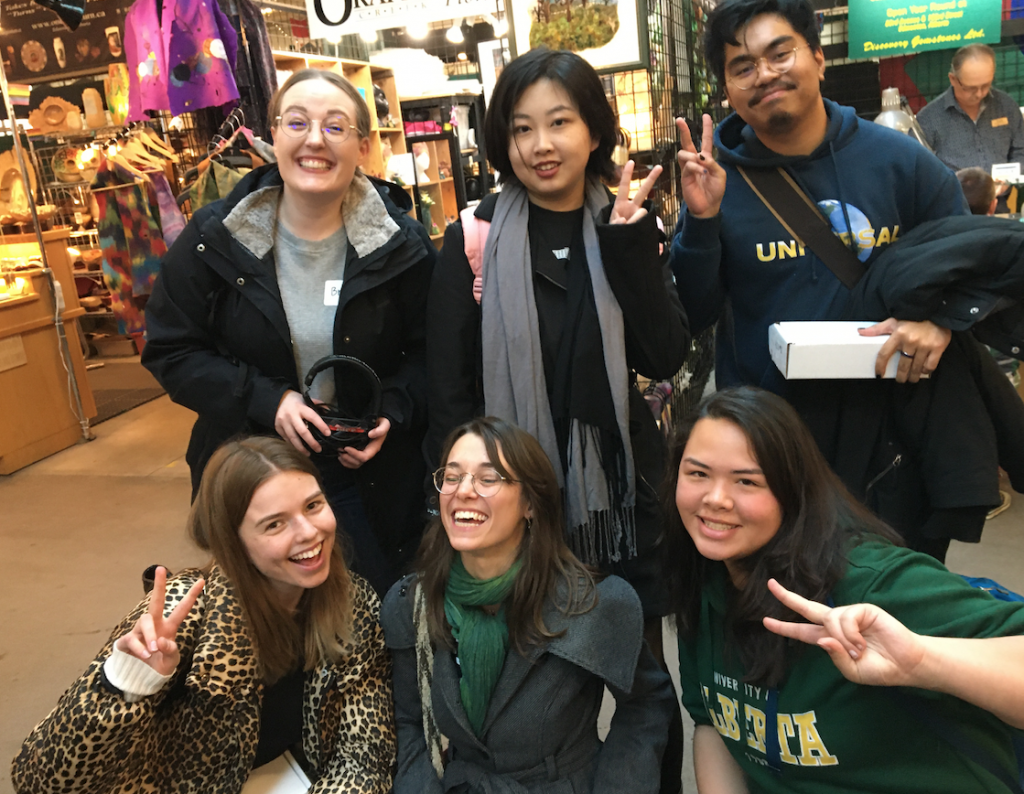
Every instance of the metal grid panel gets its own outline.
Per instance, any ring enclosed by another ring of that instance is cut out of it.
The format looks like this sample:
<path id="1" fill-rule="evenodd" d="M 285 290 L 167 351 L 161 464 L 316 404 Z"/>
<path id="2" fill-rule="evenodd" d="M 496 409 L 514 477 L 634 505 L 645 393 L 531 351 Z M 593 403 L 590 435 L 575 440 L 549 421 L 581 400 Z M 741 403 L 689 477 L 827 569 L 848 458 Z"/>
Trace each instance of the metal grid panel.
<path id="1" fill-rule="evenodd" d="M 268 37 L 273 50 L 294 52 L 309 55 L 331 57 L 367 61 L 367 47 L 357 35 L 342 36 L 339 42 L 333 43 L 323 39 L 310 39 L 304 0 L 276 0 L 272 5 L 259 3 L 267 26 Z"/>

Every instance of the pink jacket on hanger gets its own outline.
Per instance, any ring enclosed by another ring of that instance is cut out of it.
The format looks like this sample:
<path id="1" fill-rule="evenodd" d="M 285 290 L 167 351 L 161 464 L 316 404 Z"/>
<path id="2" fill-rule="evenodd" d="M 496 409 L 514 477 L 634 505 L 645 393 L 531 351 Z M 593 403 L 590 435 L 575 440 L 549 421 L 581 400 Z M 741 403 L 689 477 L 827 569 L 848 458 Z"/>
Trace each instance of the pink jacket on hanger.
<path id="1" fill-rule="evenodd" d="M 125 51 L 129 73 L 129 121 L 144 120 L 146 110 L 169 110 L 175 115 L 207 107 L 224 105 L 239 98 L 234 72 L 238 46 L 237 35 L 229 20 L 214 0 L 163 0 L 162 20 L 155 0 L 136 0 L 128 12 L 125 23 Z"/>

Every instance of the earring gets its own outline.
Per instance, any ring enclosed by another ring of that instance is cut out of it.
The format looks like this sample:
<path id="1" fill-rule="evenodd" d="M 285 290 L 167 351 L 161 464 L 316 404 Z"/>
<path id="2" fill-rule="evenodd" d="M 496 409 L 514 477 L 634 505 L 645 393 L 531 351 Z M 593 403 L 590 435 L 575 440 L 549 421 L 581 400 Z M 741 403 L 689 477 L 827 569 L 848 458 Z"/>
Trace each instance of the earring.
<path id="1" fill-rule="evenodd" d="M 532 518 L 528 516 L 526 518 L 525 516 L 526 526 L 526 530 L 527 532 L 532 531 Z"/>

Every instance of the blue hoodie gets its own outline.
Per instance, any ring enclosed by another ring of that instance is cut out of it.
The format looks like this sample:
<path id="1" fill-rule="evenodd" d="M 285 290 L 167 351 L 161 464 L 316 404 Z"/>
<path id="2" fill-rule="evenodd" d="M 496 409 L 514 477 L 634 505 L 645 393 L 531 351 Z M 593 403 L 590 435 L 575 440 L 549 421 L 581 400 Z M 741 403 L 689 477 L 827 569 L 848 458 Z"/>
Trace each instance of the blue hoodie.
<path id="1" fill-rule="evenodd" d="M 842 320 L 850 292 L 810 250 L 803 250 L 753 192 L 735 168 L 784 167 L 831 221 L 834 229 L 868 267 L 889 243 L 924 221 L 970 212 L 955 174 L 912 138 L 857 118 L 854 110 L 824 99 L 829 124 L 824 141 L 809 156 L 783 156 L 768 150 L 735 112 L 725 119 L 714 133 L 718 159 L 727 172 L 727 187 L 718 217 L 700 220 L 682 210 L 671 250 L 671 263 L 679 293 L 695 333 L 718 321 L 716 340 L 716 381 L 719 388 L 741 384 L 759 385 L 781 394 L 785 382 L 770 358 L 767 341 L 769 326 L 781 320 Z M 855 232 L 852 244 L 847 233 L 847 217 Z"/>

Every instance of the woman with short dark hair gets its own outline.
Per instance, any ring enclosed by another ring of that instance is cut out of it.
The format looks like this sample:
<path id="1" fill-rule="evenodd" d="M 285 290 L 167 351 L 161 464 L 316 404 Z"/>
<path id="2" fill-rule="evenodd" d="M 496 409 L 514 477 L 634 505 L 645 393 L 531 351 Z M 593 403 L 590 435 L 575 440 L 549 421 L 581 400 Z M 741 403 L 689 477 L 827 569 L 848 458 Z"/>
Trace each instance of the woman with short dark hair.
<path id="1" fill-rule="evenodd" d="M 664 493 L 669 538 L 665 559 L 677 614 L 683 703 L 697 724 L 694 740 L 695 771 L 700 794 L 755 791 L 820 792 L 1013 792 L 1012 781 L 1020 772 L 1013 748 L 1014 729 L 1024 728 L 1024 606 L 999 601 L 952 574 L 931 557 L 903 548 L 894 532 L 855 501 L 825 463 L 812 436 L 791 406 L 778 396 L 749 386 L 712 394 L 683 426 L 671 452 L 675 481 Z"/>
<path id="2" fill-rule="evenodd" d="M 634 590 L 614 575 L 599 580 L 571 553 L 564 540 L 560 492 L 554 470 L 537 441 L 511 423 L 485 417 L 456 428 L 444 445 L 441 467 L 433 477 L 440 496 L 440 514 L 425 536 L 415 574 L 398 582 L 387 595 L 380 619 L 394 660 L 395 707 L 399 746 L 395 794 L 453 791 L 475 794 L 490 792 L 657 792 L 670 715 L 676 710 L 671 682 L 644 645 L 642 609 Z M 606 685 L 616 699 L 615 713 L 605 742 L 598 739 L 597 719 Z M 441 736 L 448 740 L 446 757 L 441 752 Z"/>
<path id="3" fill-rule="evenodd" d="M 290 751 L 314 783 L 311 793 L 386 794 L 390 789 L 395 748 L 389 659 L 378 622 L 379 601 L 366 581 L 348 571 L 335 539 L 336 522 L 320 486 L 316 466 L 282 439 L 253 438 L 227 443 L 211 457 L 189 517 L 190 537 L 214 558 L 204 570 L 186 569 L 168 580 L 165 569 L 157 568 L 153 590 L 116 628 L 96 658 L 27 739 L 11 770 L 16 791 L 26 794 L 61 792 L 191 791 L 207 794 L 239 794 L 251 771 Z"/>
<path id="4" fill-rule="evenodd" d="M 655 165 L 631 197 L 634 163 L 624 165 L 616 196 L 602 183 L 615 177 L 610 157 L 616 142 L 616 122 L 595 69 L 576 53 L 538 49 L 518 57 L 502 71 L 489 103 L 484 132 L 490 162 L 498 169 L 504 188 L 448 228 L 429 294 L 427 351 L 430 394 L 429 457 L 436 463 L 442 440 L 454 428 L 478 415 L 494 415 L 517 424 L 535 436 L 556 469 L 570 549 L 585 563 L 625 578 L 638 592 L 648 620 L 648 640 L 660 655 L 661 616 L 668 613 L 656 549 L 661 527 L 656 491 L 664 475 L 664 440 L 636 383 L 637 375 L 668 380 L 679 370 L 689 350 L 688 324 L 659 244 L 663 238 L 646 198 L 662 171 Z M 469 257 L 473 239 L 480 266 L 475 271 Z"/>

